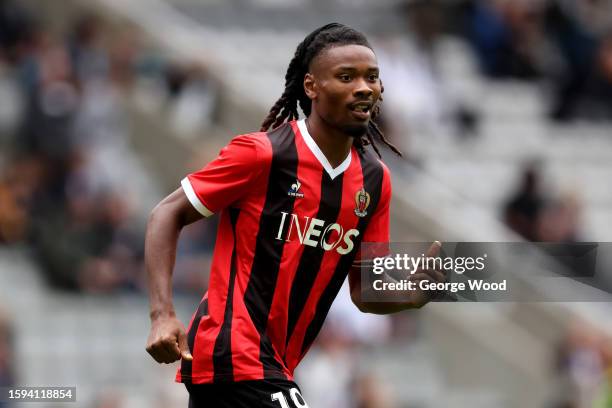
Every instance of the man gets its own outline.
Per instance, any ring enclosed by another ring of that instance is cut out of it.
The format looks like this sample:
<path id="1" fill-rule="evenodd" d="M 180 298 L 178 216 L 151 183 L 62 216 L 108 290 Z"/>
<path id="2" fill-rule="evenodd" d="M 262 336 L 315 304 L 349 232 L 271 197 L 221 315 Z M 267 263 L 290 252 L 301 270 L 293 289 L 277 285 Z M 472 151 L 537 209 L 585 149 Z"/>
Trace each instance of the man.
<path id="1" fill-rule="evenodd" d="M 364 35 L 348 27 L 334 23 L 315 30 L 299 45 L 287 71 L 285 91 L 264 121 L 260 132 L 238 136 L 208 166 L 182 179 L 182 187 L 163 200 L 151 213 L 146 238 L 146 263 L 150 284 L 151 317 L 152 325 L 146 350 L 159 362 L 170 363 L 182 358 L 176 381 L 185 383 L 190 394 L 190 407 L 307 407 L 293 379 L 293 371 L 314 340 L 337 293 L 348 273 L 353 302 L 364 312 L 385 313 L 422 306 L 430 299 L 422 292 L 406 293 L 403 301 L 391 303 L 363 303 L 360 296 L 360 282 L 361 242 L 380 242 L 386 248 L 389 241 L 389 206 L 391 191 L 389 171 L 367 146 L 379 153 L 373 138 L 377 137 L 399 154 L 386 140 L 372 119 L 377 115 L 382 88 L 375 55 Z M 172 303 L 171 278 L 179 232 L 183 226 L 217 212 L 222 212 L 212 264 L 209 288 L 193 317 L 187 334 L 175 315 Z M 444 280 L 439 271 L 419 271 L 412 279 Z M 298 121 L 298 103 L 308 119 Z M 439 248 L 439 242 L 429 249 L 433 257 Z"/>

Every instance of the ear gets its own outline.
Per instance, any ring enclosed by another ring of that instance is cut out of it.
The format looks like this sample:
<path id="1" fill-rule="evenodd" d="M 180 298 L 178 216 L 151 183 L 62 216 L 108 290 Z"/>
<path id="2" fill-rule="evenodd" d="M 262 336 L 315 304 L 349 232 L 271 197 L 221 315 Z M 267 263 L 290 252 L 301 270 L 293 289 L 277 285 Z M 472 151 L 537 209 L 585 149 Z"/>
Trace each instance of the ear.
<path id="1" fill-rule="evenodd" d="M 312 100 L 316 99 L 317 95 L 318 95 L 318 91 L 316 83 L 314 76 L 310 73 L 306 73 L 303 84 L 305 92 L 308 98 Z"/>

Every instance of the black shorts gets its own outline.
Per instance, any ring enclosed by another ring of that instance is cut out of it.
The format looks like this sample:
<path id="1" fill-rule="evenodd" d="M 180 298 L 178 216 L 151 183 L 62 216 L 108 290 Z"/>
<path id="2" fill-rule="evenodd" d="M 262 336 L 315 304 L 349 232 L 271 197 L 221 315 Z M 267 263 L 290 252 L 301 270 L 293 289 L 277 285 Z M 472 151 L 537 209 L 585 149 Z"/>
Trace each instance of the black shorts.
<path id="1" fill-rule="evenodd" d="M 189 394 L 189 408 L 253 408 L 257 407 L 270 408 L 309 408 L 301 395 L 299 388 L 294 382 L 280 379 L 269 379 L 265 380 L 243 381 L 231 383 L 209 384 L 185 384 Z"/>

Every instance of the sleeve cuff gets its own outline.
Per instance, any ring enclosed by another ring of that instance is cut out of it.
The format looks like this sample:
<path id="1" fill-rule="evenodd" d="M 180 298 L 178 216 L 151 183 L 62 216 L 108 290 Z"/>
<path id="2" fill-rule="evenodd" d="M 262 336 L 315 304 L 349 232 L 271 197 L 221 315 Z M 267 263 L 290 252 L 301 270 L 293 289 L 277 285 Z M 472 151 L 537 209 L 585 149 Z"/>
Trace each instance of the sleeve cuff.
<path id="1" fill-rule="evenodd" d="M 181 185 L 188 199 L 195 209 L 201 214 L 205 217 L 209 217 L 214 214 L 214 213 L 209 210 L 201 201 L 196 194 L 187 176 L 181 180 Z"/>

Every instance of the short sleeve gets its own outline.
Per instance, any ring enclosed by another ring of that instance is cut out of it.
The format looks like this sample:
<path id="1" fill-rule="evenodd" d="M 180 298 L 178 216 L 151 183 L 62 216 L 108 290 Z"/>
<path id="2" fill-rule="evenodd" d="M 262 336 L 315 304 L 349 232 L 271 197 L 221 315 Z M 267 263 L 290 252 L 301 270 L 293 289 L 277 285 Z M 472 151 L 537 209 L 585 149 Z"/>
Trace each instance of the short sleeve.
<path id="1" fill-rule="evenodd" d="M 226 146 L 220 152 L 217 158 L 200 170 L 188 175 L 181 181 L 181 185 L 190 202 L 203 216 L 208 217 L 238 201 L 249 192 L 258 176 L 261 172 L 262 166 L 259 159 L 261 155 L 258 151 L 258 147 L 253 135 L 242 135 L 236 137 Z"/>
<path id="2" fill-rule="evenodd" d="M 354 266 L 358 266 L 363 262 L 369 261 L 375 257 L 385 256 L 389 254 L 390 230 L 390 204 L 392 193 L 390 174 L 388 168 L 383 164 L 384 169 L 380 199 L 375 212 L 369 222 L 361 242 L 366 245 L 362 246 L 358 252 L 354 262 Z"/>

